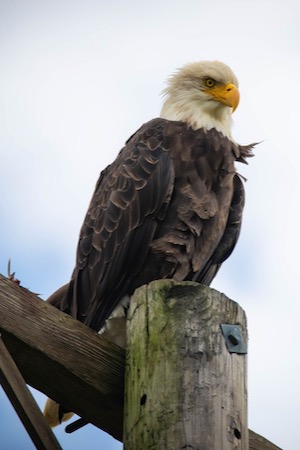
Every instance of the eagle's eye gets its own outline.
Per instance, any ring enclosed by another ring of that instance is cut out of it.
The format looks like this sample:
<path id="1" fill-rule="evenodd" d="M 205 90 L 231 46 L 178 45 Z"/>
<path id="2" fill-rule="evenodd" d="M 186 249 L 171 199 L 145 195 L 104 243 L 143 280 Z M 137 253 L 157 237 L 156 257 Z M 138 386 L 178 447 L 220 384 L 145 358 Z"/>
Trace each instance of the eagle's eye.
<path id="1" fill-rule="evenodd" d="M 204 81 L 205 86 L 209 88 L 211 88 L 215 86 L 216 82 L 213 78 L 208 77 L 208 79 L 207 77 Z"/>

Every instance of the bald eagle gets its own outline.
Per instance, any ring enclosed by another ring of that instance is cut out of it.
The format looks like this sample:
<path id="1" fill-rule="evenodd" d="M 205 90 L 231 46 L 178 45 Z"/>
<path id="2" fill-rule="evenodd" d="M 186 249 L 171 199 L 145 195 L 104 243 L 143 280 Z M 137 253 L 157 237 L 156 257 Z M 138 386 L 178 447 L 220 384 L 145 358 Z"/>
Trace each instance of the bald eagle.
<path id="1" fill-rule="evenodd" d="M 156 279 L 172 278 L 178 281 L 190 280 L 209 285 L 217 273 L 222 263 L 229 257 L 235 246 L 240 232 L 244 200 L 244 189 L 242 179 L 235 170 L 235 161 L 244 162 L 252 155 L 253 144 L 245 146 L 237 145 L 231 134 L 231 115 L 239 103 L 238 79 L 228 66 L 218 61 L 203 61 L 186 65 L 173 74 L 168 80 L 160 116 L 143 125 L 128 140 L 113 163 L 102 172 L 98 181 L 80 232 L 76 264 L 70 282 L 58 290 L 49 298 L 50 302 L 95 330 L 100 331 L 120 345 L 124 345 L 125 327 L 124 320 L 130 297 L 136 288 Z"/>

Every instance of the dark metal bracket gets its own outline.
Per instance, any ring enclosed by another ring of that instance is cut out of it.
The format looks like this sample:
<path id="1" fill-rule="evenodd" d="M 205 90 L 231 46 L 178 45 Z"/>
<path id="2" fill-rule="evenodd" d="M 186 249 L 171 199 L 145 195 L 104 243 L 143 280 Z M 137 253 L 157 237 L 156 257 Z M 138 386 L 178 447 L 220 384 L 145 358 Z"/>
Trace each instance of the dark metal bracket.
<path id="1" fill-rule="evenodd" d="M 220 326 L 225 340 L 229 353 L 247 354 L 247 346 L 244 340 L 242 333 L 241 326 L 237 325 L 227 324 L 221 324 Z"/>

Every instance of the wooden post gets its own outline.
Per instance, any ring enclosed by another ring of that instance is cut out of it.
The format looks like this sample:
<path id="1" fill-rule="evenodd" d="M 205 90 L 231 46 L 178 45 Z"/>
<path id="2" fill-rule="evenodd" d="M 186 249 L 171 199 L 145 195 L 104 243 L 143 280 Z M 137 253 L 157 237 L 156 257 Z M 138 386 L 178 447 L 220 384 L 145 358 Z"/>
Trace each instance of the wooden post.
<path id="1" fill-rule="evenodd" d="M 125 450 L 141 449 L 146 450 L 177 450 L 182 449 L 205 450 L 248 450 L 246 364 L 246 354 L 229 353 L 220 326 L 222 324 L 233 324 L 241 326 L 244 341 L 247 342 L 246 319 L 244 311 L 237 304 L 213 289 L 192 282 L 180 283 L 169 280 L 160 280 L 138 289 L 131 300 L 128 323 L 128 335 L 125 376 L 125 409 L 123 442 Z"/>

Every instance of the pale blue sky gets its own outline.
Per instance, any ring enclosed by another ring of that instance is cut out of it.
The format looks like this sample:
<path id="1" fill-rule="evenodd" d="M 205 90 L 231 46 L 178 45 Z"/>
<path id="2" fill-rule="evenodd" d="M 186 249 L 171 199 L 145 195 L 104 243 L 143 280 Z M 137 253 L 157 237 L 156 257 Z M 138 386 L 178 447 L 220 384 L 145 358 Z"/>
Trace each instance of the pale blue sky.
<path id="1" fill-rule="evenodd" d="M 222 268 L 213 286 L 235 300 L 247 311 L 249 332 L 249 426 L 286 450 L 297 450 L 300 445 L 299 433 L 300 401 L 299 321 L 300 307 L 298 282 L 300 271 L 298 262 L 299 246 L 298 206 L 300 190 L 299 168 L 300 40 L 299 6 L 297 1 L 190 1 L 69 1 L 0 0 L 0 205 L 1 209 L 0 272 L 5 274 L 9 257 L 23 284 L 44 298 L 69 279 L 74 264 L 78 233 L 100 171 L 112 161 L 128 137 L 144 122 L 159 114 L 164 81 L 173 70 L 187 62 L 205 59 L 219 59 L 231 66 L 240 80 L 241 103 L 234 115 L 233 136 L 242 144 L 262 140 L 247 168 L 240 164 L 239 170 L 248 180 L 246 184 L 247 201 L 241 238 L 235 252 Z M 0 439 L 8 450 L 34 448 L 18 420 L 0 390 Z M 61 426 L 56 433 L 64 449 L 121 449 L 121 445 L 94 427 L 90 426 L 72 436 L 66 435 Z M 37 395 L 40 406 L 44 404 L 44 396 Z"/>

